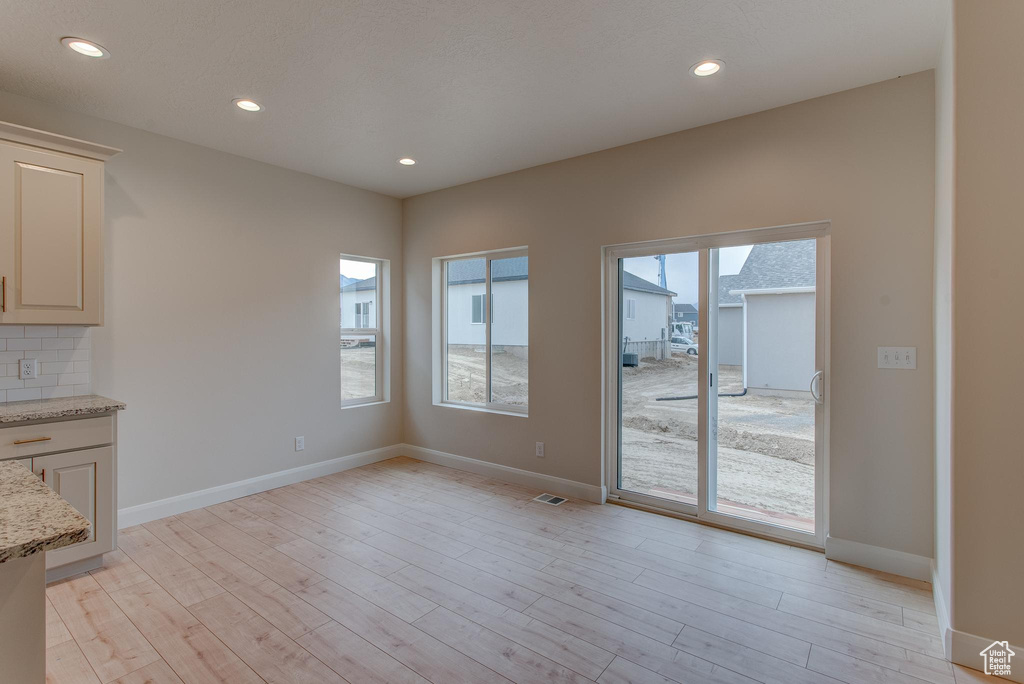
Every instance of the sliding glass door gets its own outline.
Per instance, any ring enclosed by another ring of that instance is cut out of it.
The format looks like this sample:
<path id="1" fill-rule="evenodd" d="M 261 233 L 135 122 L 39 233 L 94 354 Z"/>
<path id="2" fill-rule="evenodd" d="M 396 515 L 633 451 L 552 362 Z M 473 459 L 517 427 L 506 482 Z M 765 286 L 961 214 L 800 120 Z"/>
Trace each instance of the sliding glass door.
<path id="1" fill-rule="evenodd" d="M 811 225 L 608 248 L 609 290 L 608 377 L 614 400 L 608 441 L 612 471 L 610 496 L 694 516 L 719 524 L 808 545 L 823 546 L 827 421 L 827 298 L 828 225 Z"/>

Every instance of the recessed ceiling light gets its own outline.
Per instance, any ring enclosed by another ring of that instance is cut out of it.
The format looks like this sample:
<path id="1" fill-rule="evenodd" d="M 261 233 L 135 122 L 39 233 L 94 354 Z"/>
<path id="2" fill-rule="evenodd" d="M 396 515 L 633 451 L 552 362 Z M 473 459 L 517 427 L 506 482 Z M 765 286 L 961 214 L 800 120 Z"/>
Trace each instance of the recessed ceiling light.
<path id="1" fill-rule="evenodd" d="M 705 60 L 691 67 L 691 72 L 694 76 L 703 77 L 712 75 L 718 73 L 724 64 L 721 60 Z"/>
<path id="2" fill-rule="evenodd" d="M 232 101 L 238 108 L 250 112 L 257 112 L 261 111 L 265 108 L 255 101 L 248 99 L 236 99 Z"/>
<path id="3" fill-rule="evenodd" d="M 109 51 L 97 44 L 80 38 L 70 37 L 65 37 L 60 40 L 62 44 L 80 54 L 94 58 L 106 58 L 110 56 Z"/>
<path id="4" fill-rule="evenodd" d="M 415 159 L 406 157 L 405 158 L 401 158 L 397 160 L 399 164 L 407 166 L 411 166 L 416 164 L 417 162 Z"/>

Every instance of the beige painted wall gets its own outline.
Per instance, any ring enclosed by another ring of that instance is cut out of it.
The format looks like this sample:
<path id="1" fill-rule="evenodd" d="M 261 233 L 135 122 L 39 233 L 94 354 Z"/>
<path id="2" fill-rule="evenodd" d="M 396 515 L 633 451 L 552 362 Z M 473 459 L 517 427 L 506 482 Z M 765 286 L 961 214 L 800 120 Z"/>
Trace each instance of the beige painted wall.
<path id="1" fill-rule="evenodd" d="M 935 133 L 933 73 L 925 72 L 692 130 L 411 198 L 404 202 L 404 253 L 406 261 L 406 347 L 405 440 L 412 444 L 592 484 L 601 480 L 601 245 L 832 219 L 832 536 L 931 557 L 933 548 L 933 429 L 932 290 Z M 530 415 L 527 419 L 434 406 L 431 401 L 431 257 L 528 244 L 530 252 Z M 884 371 L 876 368 L 876 345 L 918 346 L 918 371 Z M 534 458 L 534 441 L 546 441 L 546 459 Z"/>
<path id="2" fill-rule="evenodd" d="M 954 179 L 954 56 L 952 6 L 950 2 L 949 16 L 936 70 L 936 188 L 934 265 L 935 409 L 935 534 L 936 590 L 941 596 L 941 610 L 945 610 L 944 622 L 949 626 L 952 592 L 952 449 L 952 432 L 954 345 L 952 295 Z"/>
<path id="3" fill-rule="evenodd" d="M 107 166 L 105 258 L 106 325 L 93 331 L 94 390 L 127 402 L 128 409 L 119 420 L 119 506 L 125 507 L 397 443 L 401 437 L 402 337 L 393 334 L 391 391 L 395 400 L 388 404 L 339 410 L 338 253 L 344 252 L 392 259 L 392 320 L 397 334 L 402 316 L 401 206 L 399 200 L 81 115 L 0 92 L 0 119 L 124 148 Z M 306 451 L 294 453 L 293 437 L 304 435 Z"/>
<path id="4" fill-rule="evenodd" d="M 953 449 L 953 506 L 955 511 L 953 535 L 953 628 L 967 633 L 1024 646 L 1024 594 L 1021 590 L 1024 558 L 1024 449 L 1018 427 L 1021 421 L 1021 391 L 1024 384 L 1024 319 L 1015 300 L 1024 289 L 1024 226 L 1024 196 L 1021 185 L 1024 174 L 1024 90 L 1020 86 L 1024 65 L 1024 43 L 1019 32 L 1024 23 L 1024 4 L 1018 0 L 956 0 L 955 5 L 955 209 L 953 255 L 955 353 Z M 999 315 L 1009 302 L 1011 313 Z"/>

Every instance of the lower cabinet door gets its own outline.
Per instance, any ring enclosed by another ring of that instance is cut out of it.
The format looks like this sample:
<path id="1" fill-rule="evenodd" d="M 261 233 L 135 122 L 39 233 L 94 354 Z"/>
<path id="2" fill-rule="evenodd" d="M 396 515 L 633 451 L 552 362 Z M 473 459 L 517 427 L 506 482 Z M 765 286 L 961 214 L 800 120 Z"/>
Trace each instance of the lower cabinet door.
<path id="1" fill-rule="evenodd" d="M 48 552 L 46 565 L 48 569 L 101 554 L 112 550 L 114 538 L 113 505 L 113 448 L 108 446 L 36 457 L 32 459 L 33 470 L 48 485 L 92 523 L 87 539 L 77 544 Z"/>

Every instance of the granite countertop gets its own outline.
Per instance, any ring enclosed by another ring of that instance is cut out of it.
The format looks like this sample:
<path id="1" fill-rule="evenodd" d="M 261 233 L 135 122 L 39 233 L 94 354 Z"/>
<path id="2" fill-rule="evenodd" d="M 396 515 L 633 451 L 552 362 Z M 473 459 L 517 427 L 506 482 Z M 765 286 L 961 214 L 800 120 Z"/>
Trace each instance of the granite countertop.
<path id="1" fill-rule="evenodd" d="M 0 563 L 73 544 L 88 539 L 90 522 L 27 468 L 17 461 L 2 461 L 0 465 Z"/>
<path id="2" fill-rule="evenodd" d="M 13 402 L 0 405 L 0 424 L 82 415 L 99 414 L 111 411 L 125 409 L 127 405 L 121 402 L 97 395 L 85 395 L 72 397 Z"/>

